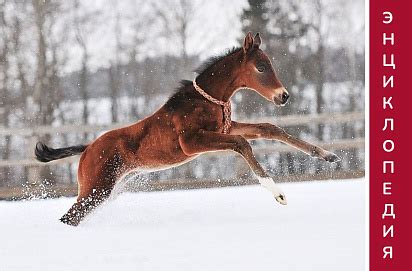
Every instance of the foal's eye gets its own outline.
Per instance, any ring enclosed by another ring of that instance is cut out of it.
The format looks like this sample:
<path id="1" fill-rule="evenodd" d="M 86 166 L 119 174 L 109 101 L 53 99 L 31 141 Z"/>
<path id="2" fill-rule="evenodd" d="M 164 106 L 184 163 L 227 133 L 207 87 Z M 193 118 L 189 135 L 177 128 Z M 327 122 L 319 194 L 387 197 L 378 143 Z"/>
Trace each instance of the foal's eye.
<path id="1" fill-rule="evenodd" d="M 266 66 L 262 65 L 258 65 L 260 66 L 257 66 L 257 70 L 262 73 L 262 72 L 266 71 Z"/>

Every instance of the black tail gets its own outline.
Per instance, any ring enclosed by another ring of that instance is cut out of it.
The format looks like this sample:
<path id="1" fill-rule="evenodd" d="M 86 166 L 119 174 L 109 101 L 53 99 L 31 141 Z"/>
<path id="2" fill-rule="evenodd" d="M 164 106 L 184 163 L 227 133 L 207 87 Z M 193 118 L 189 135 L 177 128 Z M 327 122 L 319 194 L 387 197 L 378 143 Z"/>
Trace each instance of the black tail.
<path id="1" fill-rule="evenodd" d="M 35 155 L 37 160 L 43 162 L 49 162 L 55 160 L 60 159 L 71 156 L 81 154 L 87 147 L 87 145 L 80 145 L 63 148 L 54 149 L 49 147 L 43 143 L 39 141 L 36 145 L 35 150 Z"/>

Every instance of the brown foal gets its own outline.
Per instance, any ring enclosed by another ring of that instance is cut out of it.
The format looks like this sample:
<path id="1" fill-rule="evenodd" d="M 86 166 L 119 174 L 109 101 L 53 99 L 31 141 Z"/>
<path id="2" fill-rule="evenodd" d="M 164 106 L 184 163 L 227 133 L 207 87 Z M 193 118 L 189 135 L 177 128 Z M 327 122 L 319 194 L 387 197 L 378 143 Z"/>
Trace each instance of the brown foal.
<path id="1" fill-rule="evenodd" d="M 202 68 L 194 81 L 183 81 L 179 90 L 154 114 L 130 126 L 107 132 L 90 144 L 57 149 L 51 148 L 40 142 L 36 145 L 35 153 L 38 160 L 46 162 L 82 153 L 78 170 L 78 200 L 60 220 L 70 225 L 77 226 L 87 214 L 108 198 L 116 183 L 127 173 L 134 170 L 154 171 L 179 165 L 193 159 L 202 153 L 214 151 L 234 151 L 244 158 L 263 186 L 273 193 L 276 200 L 283 205 L 287 203 L 285 195 L 275 184 L 273 180 L 257 161 L 247 140 L 260 138 L 284 142 L 310 155 L 332 162 L 340 160 L 335 154 L 296 138 L 288 134 L 280 127 L 267 123 L 253 124 L 231 121 L 229 100 L 236 91 L 243 88 L 251 89 L 277 105 L 284 105 L 289 98 L 289 94 L 278 79 L 267 55 L 260 49 L 261 39 L 258 33 L 254 38 L 250 32 L 246 36 L 242 47 L 234 49 L 222 56 L 213 59 Z"/>

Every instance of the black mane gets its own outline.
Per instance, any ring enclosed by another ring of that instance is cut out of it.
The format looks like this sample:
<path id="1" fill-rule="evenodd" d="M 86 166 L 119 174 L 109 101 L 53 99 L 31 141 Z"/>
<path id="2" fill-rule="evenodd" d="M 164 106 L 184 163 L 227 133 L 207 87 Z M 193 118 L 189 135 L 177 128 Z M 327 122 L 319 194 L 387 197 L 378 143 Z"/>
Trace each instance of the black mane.
<path id="1" fill-rule="evenodd" d="M 165 104 L 165 108 L 169 111 L 173 111 L 185 105 L 189 101 L 193 99 L 197 99 L 202 97 L 200 94 L 193 90 L 193 82 L 188 80 L 181 80 L 179 85 L 171 96 Z M 234 47 L 229 49 L 223 54 L 211 57 L 201 64 L 195 71 L 197 74 L 201 74 L 211 67 L 211 66 L 215 64 L 227 56 L 237 52 L 243 48 L 240 47 Z"/>
<path id="2" fill-rule="evenodd" d="M 196 92 L 191 90 L 192 86 L 192 81 L 186 80 L 181 80 L 179 85 L 176 89 L 174 93 L 169 97 L 168 101 L 164 105 L 167 111 L 172 112 L 181 108 L 188 100 L 189 102 L 192 97 L 193 99 L 196 95 L 200 95 Z"/>
<path id="3" fill-rule="evenodd" d="M 197 74 L 201 74 L 204 72 L 213 65 L 215 64 L 227 56 L 237 52 L 242 49 L 240 48 L 242 47 L 234 47 L 230 49 L 229 49 L 223 54 L 215 56 L 213 56 L 209 58 L 200 65 L 195 71 Z"/>

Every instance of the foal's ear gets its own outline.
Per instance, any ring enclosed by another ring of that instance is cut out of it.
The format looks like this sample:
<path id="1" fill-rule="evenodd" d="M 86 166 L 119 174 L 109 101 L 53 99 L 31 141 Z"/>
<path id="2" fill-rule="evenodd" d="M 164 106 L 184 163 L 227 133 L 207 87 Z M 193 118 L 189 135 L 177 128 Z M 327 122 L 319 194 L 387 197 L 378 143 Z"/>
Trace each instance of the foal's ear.
<path id="1" fill-rule="evenodd" d="M 252 49 L 254 41 L 252 35 L 252 33 L 250 32 L 248 32 L 244 40 L 243 46 L 243 50 L 245 54 L 246 53 L 250 50 Z"/>
<path id="2" fill-rule="evenodd" d="M 261 38 L 259 32 L 255 35 L 255 36 L 253 40 L 253 45 L 255 48 L 259 48 L 259 47 L 261 44 L 262 43 Z"/>

